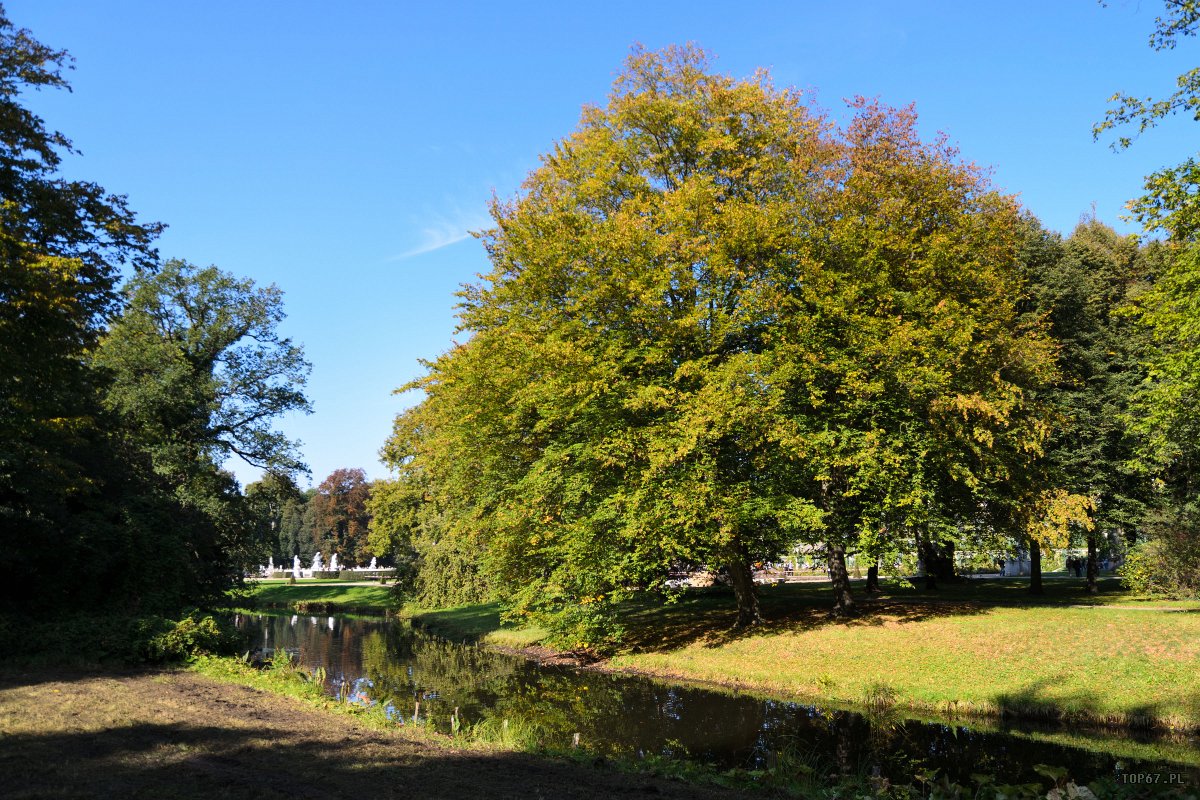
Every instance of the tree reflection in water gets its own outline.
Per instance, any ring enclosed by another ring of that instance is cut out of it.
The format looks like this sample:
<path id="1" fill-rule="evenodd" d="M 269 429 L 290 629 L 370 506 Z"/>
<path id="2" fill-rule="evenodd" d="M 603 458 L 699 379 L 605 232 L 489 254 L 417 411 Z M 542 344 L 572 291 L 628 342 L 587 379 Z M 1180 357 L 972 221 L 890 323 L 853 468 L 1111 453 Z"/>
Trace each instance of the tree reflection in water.
<path id="1" fill-rule="evenodd" d="M 270 649 L 284 647 L 307 669 L 325 668 L 331 693 L 347 692 L 354 701 L 380 703 L 409 723 L 419 707 L 420 722 L 450 734 L 456 709 L 462 726 L 513 727 L 535 732 L 540 745 L 554 749 L 568 749 L 578 733 L 579 745 L 596 754 L 628 758 L 663 756 L 691 759 L 721 767 L 813 769 L 825 774 L 886 776 L 894 781 L 911 781 L 915 769 L 939 770 L 966 784 L 972 773 L 988 773 L 1012 782 L 1036 778 L 1032 767 L 1043 762 L 1066 767 L 1077 781 L 1113 773 L 1116 759 L 1108 754 L 1055 745 L 997 732 L 902 719 L 886 705 L 867 715 L 653 681 L 645 678 L 537 664 L 519 657 L 446 640 L 400 622 L 329 617 L 263 616 L 239 618 L 239 624 Z"/>

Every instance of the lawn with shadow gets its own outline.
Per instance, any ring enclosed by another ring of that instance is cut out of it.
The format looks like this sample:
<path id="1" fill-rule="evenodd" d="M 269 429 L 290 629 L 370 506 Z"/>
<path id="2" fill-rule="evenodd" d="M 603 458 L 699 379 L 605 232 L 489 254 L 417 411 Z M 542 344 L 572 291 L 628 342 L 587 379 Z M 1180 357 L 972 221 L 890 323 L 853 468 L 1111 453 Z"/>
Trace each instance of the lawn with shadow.
<path id="1" fill-rule="evenodd" d="M 763 623 L 749 628 L 735 628 L 736 609 L 731 590 L 721 587 L 687 591 L 673 598 L 649 593 L 624 605 L 620 616 L 627 633 L 621 649 L 607 663 L 608 667 L 756 690 L 816 703 L 861 706 L 882 689 L 895 695 L 900 706 L 921 713 L 1065 720 L 1093 725 L 1154 727 L 1200 729 L 1200 614 L 1196 603 L 1130 596 L 1114 577 L 1101 579 L 1099 595 L 1087 595 L 1080 579 L 1048 577 L 1044 596 L 1031 596 L 1026 578 L 961 579 L 931 591 L 907 581 L 886 581 L 880 594 L 867 595 L 861 581 L 855 584 L 859 612 L 848 619 L 833 617 L 828 583 L 771 584 L 760 588 Z M 462 640 L 490 642 L 503 635 L 536 642 L 539 631 L 509 631 L 500 626 L 500 606 L 493 604 L 422 613 L 414 619 L 432 630 Z"/>
<path id="2" fill-rule="evenodd" d="M 860 612 L 847 620 L 829 615 L 828 587 L 814 584 L 763 587 L 763 625 L 735 630 L 732 600 L 713 590 L 664 605 L 647 602 L 631 607 L 627 621 L 629 650 L 614 657 L 612 665 L 654 674 L 685 677 L 787 693 L 802 699 L 862 705 L 881 686 L 894 693 L 901 705 L 920 711 L 1076 720 L 1093 724 L 1200 728 L 1200 617 L 1190 603 L 1138 603 L 1120 593 L 1115 581 L 1104 581 L 1099 598 L 1083 595 L 1078 585 L 1048 583 L 1046 596 L 1029 596 L 1024 580 L 962 580 L 934 592 L 894 583 L 874 598 L 859 592 Z"/>

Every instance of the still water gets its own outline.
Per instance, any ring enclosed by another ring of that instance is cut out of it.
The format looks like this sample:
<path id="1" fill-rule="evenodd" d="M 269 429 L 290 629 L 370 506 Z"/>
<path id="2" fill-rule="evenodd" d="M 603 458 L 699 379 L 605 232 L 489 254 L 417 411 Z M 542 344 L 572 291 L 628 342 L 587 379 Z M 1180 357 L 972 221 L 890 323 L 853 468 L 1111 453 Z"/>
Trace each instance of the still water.
<path id="1" fill-rule="evenodd" d="M 1067 768 L 1074 781 L 1089 781 L 1099 776 L 1150 771 L 1195 785 L 1200 782 L 1200 745 L 1195 739 L 1155 739 L 1135 734 L 1086 734 L 1055 727 L 939 724 L 838 710 L 629 676 L 538 664 L 519 657 L 448 641 L 399 621 L 321 616 L 239 615 L 236 623 L 267 656 L 283 647 L 307 669 L 325 668 L 329 692 L 358 702 L 382 704 L 398 723 L 426 725 L 450 733 L 455 710 L 462 725 L 509 725 L 535 731 L 539 742 L 550 749 L 578 745 L 596 754 L 638 759 L 653 755 L 691 759 L 726 768 L 764 769 L 785 758 L 821 771 L 880 775 L 909 782 L 915 770 L 938 770 L 965 784 L 973 773 L 993 774 L 1004 782 L 1037 781 L 1034 765 L 1045 764 Z"/>

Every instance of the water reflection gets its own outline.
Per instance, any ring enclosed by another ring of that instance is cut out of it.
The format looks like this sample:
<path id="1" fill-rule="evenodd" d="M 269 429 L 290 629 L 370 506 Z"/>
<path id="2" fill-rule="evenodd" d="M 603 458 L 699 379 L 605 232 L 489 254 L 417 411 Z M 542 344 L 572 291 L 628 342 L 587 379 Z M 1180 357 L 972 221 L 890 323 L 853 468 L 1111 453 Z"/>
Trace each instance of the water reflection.
<path id="1" fill-rule="evenodd" d="M 536 731 L 539 742 L 550 748 L 569 748 L 575 740 L 592 752 L 623 757 L 658 755 L 689 758 L 724 767 L 763 768 L 789 762 L 824 772 L 886 776 L 893 780 L 911 781 L 914 766 L 939 770 L 966 784 L 972 773 L 990 773 L 1008 782 L 1038 780 L 1032 767 L 1045 763 L 1068 768 L 1073 779 L 1086 781 L 1135 766 L 1128 759 L 1120 768 L 1114 755 L 1032 740 L 1027 736 L 856 713 L 657 682 L 648 679 L 538 665 L 521 658 L 448 641 L 402 623 L 333 617 L 241 616 L 238 622 L 267 652 L 283 647 L 308 669 L 324 668 L 330 692 L 358 702 L 381 703 L 393 718 L 451 732 L 453 714 L 465 725 L 508 725 Z M 1200 770 L 1184 768 L 1193 783 L 1200 782 Z"/>

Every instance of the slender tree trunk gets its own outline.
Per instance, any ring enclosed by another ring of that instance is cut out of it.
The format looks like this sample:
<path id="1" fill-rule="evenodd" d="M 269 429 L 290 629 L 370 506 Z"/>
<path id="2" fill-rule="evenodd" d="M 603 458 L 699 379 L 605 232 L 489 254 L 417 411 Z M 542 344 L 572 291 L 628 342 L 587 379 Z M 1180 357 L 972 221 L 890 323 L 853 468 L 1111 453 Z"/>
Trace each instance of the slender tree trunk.
<path id="1" fill-rule="evenodd" d="M 922 526 L 916 530 L 916 538 L 919 558 L 923 569 L 925 581 L 925 587 L 929 592 L 938 590 L 937 579 L 937 571 L 935 567 L 935 555 L 933 551 L 933 547 L 927 532 Z"/>
<path id="2" fill-rule="evenodd" d="M 741 628 L 758 624 L 762 621 L 759 604 L 748 556 L 744 547 L 738 546 L 735 555 L 728 560 L 727 565 L 737 604 L 737 619 L 734 627 Z"/>
<path id="3" fill-rule="evenodd" d="M 1044 595 L 1044 590 L 1042 580 L 1041 560 L 1040 545 L 1031 539 L 1029 541 L 1030 563 L 1030 585 L 1029 590 L 1032 595 Z"/>
<path id="4" fill-rule="evenodd" d="M 855 606 L 846 565 L 844 545 L 831 543 L 827 544 L 828 552 L 828 560 L 835 598 L 834 614 L 840 616 L 846 616 L 854 613 Z"/>
<path id="5" fill-rule="evenodd" d="M 1086 568 L 1086 592 L 1089 594 L 1098 594 L 1097 578 L 1099 572 L 1098 547 L 1097 535 L 1094 531 L 1090 531 L 1087 537 L 1087 544 L 1088 552 Z"/>
<path id="6" fill-rule="evenodd" d="M 878 575 L 878 558 L 869 568 L 867 574 L 867 580 L 866 591 L 870 593 L 877 593 L 881 591 L 880 589 Z"/>

